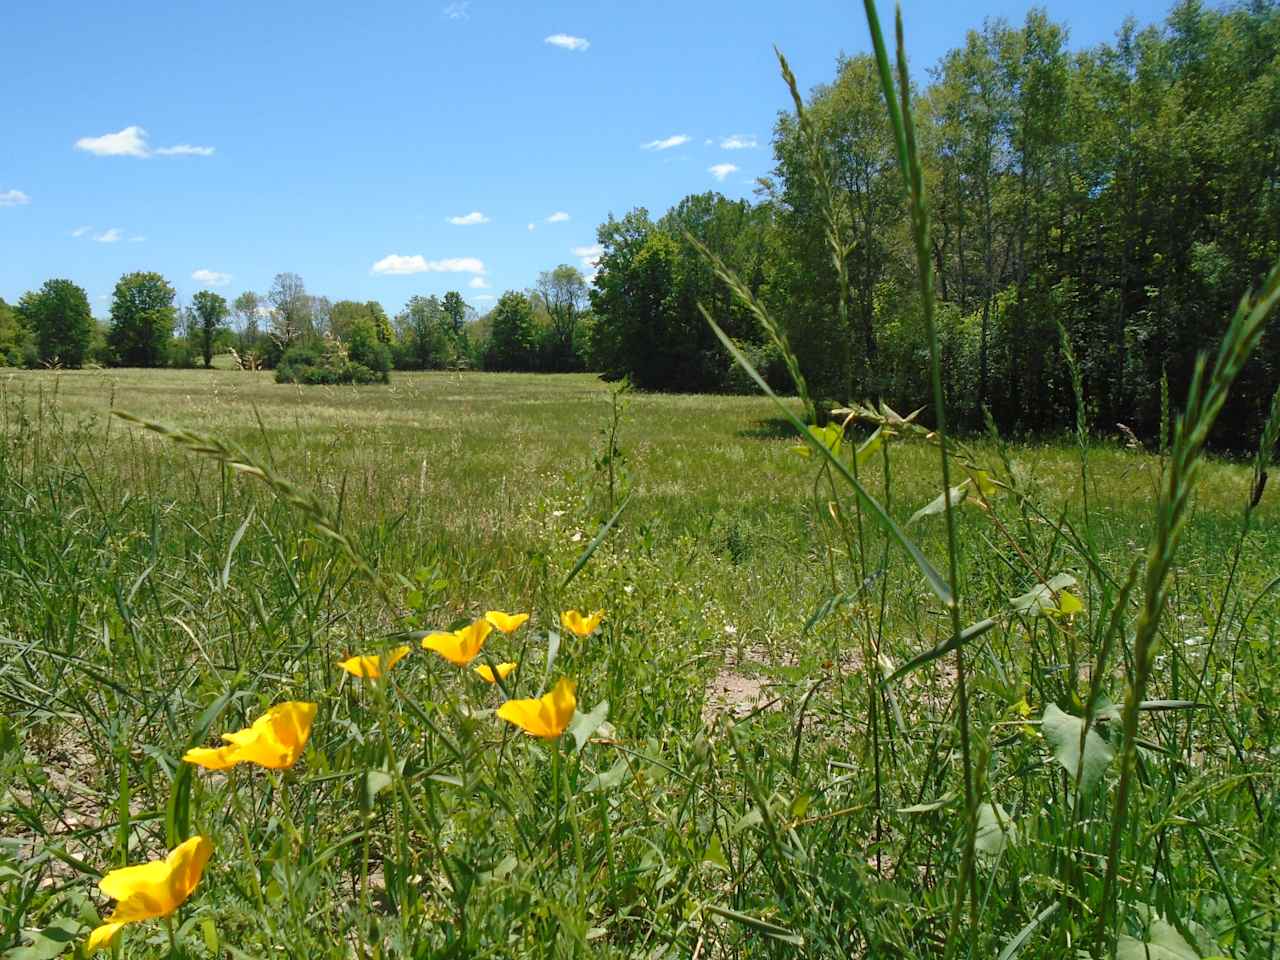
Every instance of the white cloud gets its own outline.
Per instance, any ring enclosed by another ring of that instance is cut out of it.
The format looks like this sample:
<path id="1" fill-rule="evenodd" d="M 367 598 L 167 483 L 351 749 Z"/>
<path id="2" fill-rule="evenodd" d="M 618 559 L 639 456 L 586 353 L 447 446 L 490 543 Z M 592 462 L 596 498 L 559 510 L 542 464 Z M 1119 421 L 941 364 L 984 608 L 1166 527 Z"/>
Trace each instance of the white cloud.
<path id="1" fill-rule="evenodd" d="M 100 234 L 94 238 L 97 242 L 104 243 L 115 243 L 120 241 L 124 235 L 121 229 L 113 227 Z"/>
<path id="2" fill-rule="evenodd" d="M 180 144 L 169 147 L 162 147 L 155 150 L 156 155 L 177 156 L 212 156 L 215 152 L 215 148 L 210 146 L 197 146 L 186 144 Z"/>
<path id="3" fill-rule="evenodd" d="M 83 237 L 91 231 L 93 227 L 86 225 L 80 226 L 71 231 L 71 236 L 77 238 Z"/>
<path id="4" fill-rule="evenodd" d="M 490 218 L 479 211 L 474 211 L 468 214 L 459 216 L 454 216 L 447 219 L 450 224 L 462 226 L 482 224 L 490 222 Z"/>
<path id="5" fill-rule="evenodd" d="M 544 42 L 567 50 L 576 51 L 586 51 L 590 46 L 590 42 L 585 38 L 577 37 L 561 33 L 551 35 L 545 38 Z"/>
<path id="6" fill-rule="evenodd" d="M 720 163 L 709 167 L 708 170 L 717 180 L 722 182 L 731 174 L 735 172 L 739 169 L 736 165 L 729 163 Z"/>
<path id="7" fill-rule="evenodd" d="M 530 222 L 527 226 L 528 231 L 533 232 L 536 228 L 534 223 Z"/>
<path id="8" fill-rule="evenodd" d="M 668 137 L 664 139 L 655 140 L 642 144 L 642 149 L 651 150 L 665 150 L 682 145 L 690 141 L 690 136 L 683 134 Z"/>
<path id="9" fill-rule="evenodd" d="M 196 270 L 191 274 L 191 278 L 199 283 L 203 286 L 210 287 L 224 286 L 230 283 L 231 279 L 231 275 L 227 273 L 202 268 Z"/>
<path id="10" fill-rule="evenodd" d="M 733 134 L 723 139 L 720 144 L 721 148 L 729 150 L 748 149 L 753 149 L 759 146 L 757 139 L 754 135 Z"/>
<path id="11" fill-rule="evenodd" d="M 408 255 L 390 254 L 374 264 L 371 268 L 372 273 L 386 275 L 408 275 L 426 272 L 441 272 L 482 274 L 486 272 L 483 262 L 476 258 L 449 258 L 432 261 L 427 260 L 421 255 Z"/>
<path id="12" fill-rule="evenodd" d="M 468 8 L 469 8 L 469 0 L 459 0 L 459 2 L 452 2 L 446 5 L 442 10 L 442 15 L 445 19 L 454 20 L 465 20 L 469 18 Z"/>
<path id="13" fill-rule="evenodd" d="M 588 246 L 578 246 L 573 248 L 573 252 L 575 256 L 579 257 L 582 264 L 585 268 L 594 269 L 597 265 L 603 253 L 603 247 L 598 243 Z"/>
<path id="14" fill-rule="evenodd" d="M 16 189 L 12 189 L 4 192 L 0 192 L 0 207 L 25 205 L 30 203 L 30 197 L 22 191 Z"/>
<path id="15" fill-rule="evenodd" d="M 145 157 L 149 155 L 149 149 L 146 142 L 147 132 L 138 125 L 131 125 L 118 132 L 105 134 L 97 137 L 83 137 L 76 141 L 75 148 L 100 156 L 124 156 Z"/>
<path id="16" fill-rule="evenodd" d="M 128 238 L 128 242 L 133 243 L 140 243 L 145 241 L 146 237 L 142 235 L 133 235 Z"/>
<path id="17" fill-rule="evenodd" d="M 473 297 L 474 300 L 478 302 L 488 302 L 496 299 L 495 295 L 487 294 L 481 294 Z"/>
<path id="18" fill-rule="evenodd" d="M 119 131 L 96 137 L 83 137 L 76 141 L 74 148 L 100 156 L 127 156 L 145 158 L 155 155 L 174 156 L 211 156 L 215 151 L 215 147 L 184 144 L 152 149 L 147 142 L 147 130 L 137 125 L 131 125 Z"/>
<path id="19" fill-rule="evenodd" d="M 490 286 L 484 276 L 478 275 L 475 276 L 469 281 L 468 286 L 473 289 L 486 289 Z"/>
<path id="20" fill-rule="evenodd" d="M 567 212 L 557 211 L 546 218 L 545 222 L 549 224 L 554 223 L 566 222 L 570 220 L 570 216 Z"/>

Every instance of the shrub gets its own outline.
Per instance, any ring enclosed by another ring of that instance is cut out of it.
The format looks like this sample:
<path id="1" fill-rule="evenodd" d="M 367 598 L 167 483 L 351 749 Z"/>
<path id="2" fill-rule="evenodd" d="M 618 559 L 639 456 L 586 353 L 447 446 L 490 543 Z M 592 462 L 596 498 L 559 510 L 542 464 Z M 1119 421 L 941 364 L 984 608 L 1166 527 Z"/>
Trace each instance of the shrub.
<path id="1" fill-rule="evenodd" d="M 374 342 L 368 352 L 362 352 L 361 356 L 378 364 L 378 369 L 371 368 L 367 363 L 352 358 L 337 339 L 321 343 L 312 341 L 291 346 L 282 356 L 276 370 L 275 380 L 280 383 L 297 383 L 307 385 L 368 384 L 389 382 L 390 357 L 385 345 Z"/>

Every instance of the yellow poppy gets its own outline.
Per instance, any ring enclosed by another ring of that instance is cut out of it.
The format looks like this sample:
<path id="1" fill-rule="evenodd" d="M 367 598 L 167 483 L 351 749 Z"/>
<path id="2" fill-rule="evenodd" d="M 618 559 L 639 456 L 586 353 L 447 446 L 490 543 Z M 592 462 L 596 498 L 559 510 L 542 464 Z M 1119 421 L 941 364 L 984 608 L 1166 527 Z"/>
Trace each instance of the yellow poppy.
<path id="1" fill-rule="evenodd" d="M 317 704 L 293 701 L 275 705 L 249 727 L 234 733 L 221 735 L 227 746 L 217 748 L 197 748 L 187 751 L 183 760 L 214 770 L 224 769 L 242 762 L 248 762 L 272 769 L 285 769 L 293 766 L 305 747 L 317 708 Z"/>
<path id="2" fill-rule="evenodd" d="M 508 700 L 498 709 L 497 716 L 519 727 L 530 735 L 546 739 L 555 739 L 567 728 L 576 708 L 576 681 L 562 677 L 551 692 L 539 698 Z"/>
<path id="3" fill-rule="evenodd" d="M 487 611 L 484 618 L 496 628 L 505 634 L 511 634 L 527 621 L 529 617 L 528 613 L 510 614 L 499 611 Z"/>
<path id="4" fill-rule="evenodd" d="M 505 680 L 517 667 L 517 662 L 505 662 L 496 664 L 496 670 L 498 678 Z M 489 683 L 495 683 L 494 671 L 486 664 L 474 668 L 474 672 L 478 674 L 482 679 Z"/>
<path id="5" fill-rule="evenodd" d="M 388 671 L 411 651 L 408 645 L 403 645 L 395 648 L 380 657 L 376 655 L 366 655 L 354 656 L 338 663 L 341 668 L 356 677 L 372 679 L 380 678 L 384 672 Z"/>
<path id="6" fill-rule="evenodd" d="M 481 619 L 460 630 L 449 632 L 439 632 L 430 634 L 422 640 L 422 648 L 433 651 L 458 666 L 465 667 L 476 657 L 493 628 L 489 621 Z"/>
<path id="7" fill-rule="evenodd" d="M 117 902 L 114 912 L 106 921 L 93 930 L 88 939 L 87 952 L 91 953 L 109 945 L 120 929 L 127 924 L 171 915 L 197 887 L 213 848 L 210 840 L 202 836 L 194 836 L 175 848 L 165 859 L 111 871 L 100 880 L 99 889 Z"/>
<path id="8" fill-rule="evenodd" d="M 579 637 L 585 637 L 594 632 L 604 618 L 604 611 L 600 610 L 585 616 L 577 610 L 569 610 L 561 613 L 561 622 L 563 627 Z"/>

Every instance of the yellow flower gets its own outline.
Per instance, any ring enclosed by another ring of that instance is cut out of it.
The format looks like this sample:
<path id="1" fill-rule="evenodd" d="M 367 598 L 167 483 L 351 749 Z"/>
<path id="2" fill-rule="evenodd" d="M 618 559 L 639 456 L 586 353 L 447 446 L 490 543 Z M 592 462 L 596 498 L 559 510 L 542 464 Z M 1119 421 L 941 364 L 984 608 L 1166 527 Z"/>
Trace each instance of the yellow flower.
<path id="1" fill-rule="evenodd" d="M 223 769 L 247 761 L 270 769 L 285 769 L 293 766 L 305 747 L 317 708 L 317 704 L 304 702 L 283 702 L 272 707 L 249 727 L 230 734 L 223 734 L 221 739 L 229 745 L 218 748 L 195 748 L 187 751 L 182 760 L 215 770 Z"/>
<path id="2" fill-rule="evenodd" d="M 410 652 L 410 646 L 403 645 L 395 648 L 380 657 L 376 655 L 354 656 L 338 663 L 341 668 L 356 677 L 374 679 L 380 678 L 384 672 L 389 670 Z"/>
<path id="3" fill-rule="evenodd" d="M 576 610 L 569 610 L 561 613 L 561 622 L 564 628 L 581 637 L 585 637 L 591 634 L 598 627 L 604 616 L 604 610 L 599 610 L 587 616 Z"/>
<path id="4" fill-rule="evenodd" d="M 530 735 L 546 739 L 553 739 L 559 736 L 569 724 L 576 708 L 575 681 L 562 677 L 552 691 L 539 698 L 506 701 L 497 711 L 497 716 L 519 727 Z"/>
<path id="5" fill-rule="evenodd" d="M 496 665 L 497 677 L 505 680 L 517 667 L 517 662 L 504 662 Z M 478 674 L 483 680 L 489 683 L 495 683 L 494 671 L 486 664 L 478 667 L 474 668 L 474 672 Z"/>
<path id="6" fill-rule="evenodd" d="M 496 628 L 505 634 L 511 634 L 529 619 L 529 615 L 525 613 L 509 614 L 499 611 L 488 611 L 485 615 L 485 619 Z"/>
<path id="7" fill-rule="evenodd" d="M 99 889 L 117 902 L 114 912 L 105 922 L 93 930 L 88 940 L 87 951 L 91 953 L 110 944 L 117 933 L 125 924 L 169 916 L 187 899 L 197 886 L 213 848 L 210 840 L 202 836 L 194 836 L 175 848 L 165 859 L 111 871 L 99 882 Z"/>
<path id="8" fill-rule="evenodd" d="M 465 667 L 476 657 L 493 627 L 487 620 L 481 619 L 460 630 L 449 632 L 439 632 L 430 634 L 422 640 L 422 648 L 436 652 L 442 657 L 460 667 Z"/>

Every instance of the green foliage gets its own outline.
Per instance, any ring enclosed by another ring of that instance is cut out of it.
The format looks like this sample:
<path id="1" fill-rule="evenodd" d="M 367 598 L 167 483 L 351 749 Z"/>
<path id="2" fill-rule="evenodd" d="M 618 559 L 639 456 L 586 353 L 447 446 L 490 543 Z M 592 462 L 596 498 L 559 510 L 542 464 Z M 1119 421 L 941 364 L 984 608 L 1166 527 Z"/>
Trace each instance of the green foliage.
<path id="1" fill-rule="evenodd" d="M 1033 9 L 1019 25 L 991 19 L 939 59 L 926 84 L 911 93 L 922 176 L 931 194 L 937 325 L 945 397 L 955 427 L 981 429 L 986 408 L 1002 430 L 1024 432 L 1076 427 L 1075 392 L 1061 346 L 1059 326 L 1075 346 L 1089 421 L 1111 429 L 1119 422 L 1147 439 L 1159 433 L 1162 372 L 1178 396 L 1187 391 L 1197 351 L 1219 340 L 1238 293 L 1257 283 L 1280 254 L 1280 210 L 1273 171 L 1280 148 L 1280 10 L 1273 2 L 1217 8 L 1180 3 L 1161 26 L 1125 26 L 1114 42 L 1074 52 L 1064 26 Z M 774 167 L 754 206 L 691 195 L 655 222 L 643 209 L 598 227 L 603 254 L 593 293 L 590 368 L 631 376 L 641 388 L 674 390 L 738 388 L 717 356 L 702 356 L 705 332 L 691 304 L 701 299 L 730 336 L 749 353 L 767 338 L 722 308 L 730 298 L 684 256 L 683 229 L 702 241 L 736 273 L 784 330 L 815 398 L 916 408 L 930 392 L 923 316 L 914 293 L 914 241 L 897 167 L 895 139 L 881 102 L 876 64 L 866 55 L 840 58 L 833 79 L 800 100 L 804 115 L 780 114 L 773 135 Z M 1214 442 L 1248 447 L 1261 424 L 1280 363 L 1280 334 L 1270 331 L 1241 378 Z"/>
<path id="2" fill-rule="evenodd" d="M 535 325 L 533 307 L 528 297 L 521 293 L 509 291 L 502 295 L 489 316 L 490 331 L 485 356 L 485 368 L 489 370 L 506 371 L 516 371 L 534 369 L 536 362 L 537 330 Z"/>
<path id="3" fill-rule="evenodd" d="M 39 291 L 26 293 L 20 298 L 16 312 L 35 337 L 38 362 L 77 368 L 85 361 L 94 327 L 87 297 L 83 289 L 68 280 L 52 279 L 45 282 Z"/>
<path id="4" fill-rule="evenodd" d="M 458 338 L 454 332 L 451 320 L 438 297 L 432 295 L 427 297 L 413 296 L 395 319 L 399 332 L 399 344 L 395 366 L 403 369 L 426 370 L 444 368 L 454 362 L 459 352 Z"/>
<path id="5" fill-rule="evenodd" d="M 375 369 L 356 359 L 341 342 L 332 338 L 321 340 L 309 339 L 298 342 L 285 351 L 275 369 L 276 383 L 294 383 L 307 385 L 368 384 L 388 382 L 390 365 L 385 345 L 377 343 L 373 330 L 369 326 L 361 342 L 364 357 L 378 364 Z"/>
<path id="6" fill-rule="evenodd" d="M 108 342 L 117 361 L 122 365 L 136 367 L 156 367 L 166 364 L 168 346 L 174 330 L 177 314 L 174 304 L 175 291 L 160 274 L 153 272 L 135 272 L 123 276 L 115 286 L 111 310 L 111 329 L 108 335 Z"/>
<path id="7" fill-rule="evenodd" d="M 599 227 L 597 237 L 603 251 L 590 293 L 593 313 L 587 363 L 614 376 L 627 376 L 639 388 L 690 391 L 741 390 L 741 378 L 726 361 L 698 311 L 699 302 L 708 307 L 727 332 L 751 349 L 766 342 L 765 334 L 704 259 L 694 244 L 701 244 L 741 274 L 754 294 L 765 285 L 766 248 L 771 210 L 709 193 L 688 197 L 654 224 L 644 209 L 633 210 L 621 220 L 611 219 Z"/>
<path id="8" fill-rule="evenodd" d="M 18 310 L 0 298 L 0 366 L 8 366 L 12 367 L 33 365 L 36 359 L 35 340 L 25 320 Z"/>
<path id="9" fill-rule="evenodd" d="M 206 369 L 211 367 L 217 335 L 224 329 L 230 312 L 226 300 L 219 294 L 206 290 L 201 290 L 194 295 L 191 308 L 194 314 L 201 355 Z"/>
<path id="10" fill-rule="evenodd" d="M 456 291 L 448 291 L 444 296 L 441 307 L 449 322 L 451 332 L 456 336 L 462 333 L 467 307 L 460 293 Z"/>

